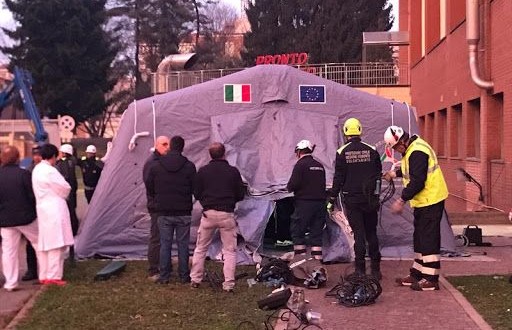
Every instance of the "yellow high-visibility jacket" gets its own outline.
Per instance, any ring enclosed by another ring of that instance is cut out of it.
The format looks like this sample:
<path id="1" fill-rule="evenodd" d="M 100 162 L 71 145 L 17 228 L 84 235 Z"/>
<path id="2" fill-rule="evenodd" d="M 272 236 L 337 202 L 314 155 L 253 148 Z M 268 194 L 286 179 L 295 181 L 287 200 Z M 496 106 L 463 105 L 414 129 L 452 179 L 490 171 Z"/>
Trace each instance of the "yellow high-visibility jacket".
<path id="1" fill-rule="evenodd" d="M 409 166 L 409 156 L 415 151 L 420 151 L 426 153 L 428 156 L 428 167 L 427 178 L 425 183 L 425 187 L 410 200 L 411 207 L 423 207 L 435 204 L 447 198 L 448 196 L 448 189 L 443 175 L 438 163 L 437 156 L 429 144 L 419 137 L 411 143 L 407 149 L 401 163 L 401 169 L 404 187 L 407 186 L 410 181 Z"/>

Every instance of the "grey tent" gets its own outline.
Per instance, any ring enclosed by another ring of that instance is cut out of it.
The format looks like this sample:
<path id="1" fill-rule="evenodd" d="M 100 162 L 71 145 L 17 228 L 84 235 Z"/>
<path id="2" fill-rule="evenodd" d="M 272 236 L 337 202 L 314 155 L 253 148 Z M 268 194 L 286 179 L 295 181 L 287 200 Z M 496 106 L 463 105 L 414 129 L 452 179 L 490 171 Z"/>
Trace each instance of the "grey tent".
<path id="1" fill-rule="evenodd" d="M 225 143 L 229 163 L 238 167 L 252 194 L 239 204 L 236 211 L 241 239 L 239 246 L 238 262 L 251 263 L 255 253 L 261 249 L 266 224 L 275 205 L 274 200 L 288 196 L 285 188 L 295 162 L 294 147 L 299 140 L 307 139 L 316 144 L 314 155 L 326 168 L 328 186 L 332 183 L 336 150 L 343 143 L 340 129 L 347 118 L 356 117 L 362 122 L 364 141 L 376 145 L 379 153 L 384 154 L 383 133 L 388 125 L 400 125 L 410 132 L 417 133 L 418 128 L 413 110 L 407 105 L 360 91 L 284 65 L 267 65 L 253 67 L 231 75 L 187 88 L 134 102 L 125 112 L 107 160 L 99 183 L 76 241 L 76 252 L 79 257 L 91 257 L 97 255 L 113 257 L 141 258 L 146 256 L 150 222 L 146 207 L 145 187 L 142 181 L 142 169 L 153 145 L 155 136 L 164 135 L 182 135 L 186 142 L 184 153 L 198 168 L 210 162 L 207 147 L 213 140 Z M 391 215 L 388 205 L 383 205 L 378 231 L 384 256 L 412 256 L 412 214 L 409 210 L 400 216 Z M 351 248 L 338 226 L 328 221 L 325 234 L 324 261 L 349 261 Z M 442 234 L 443 249 L 451 251 L 455 249 L 452 229 L 444 220 Z M 194 208 L 191 247 L 193 247 L 201 207 L 197 202 Z M 220 254 L 219 245 L 214 244 L 209 252 L 213 258 Z"/>

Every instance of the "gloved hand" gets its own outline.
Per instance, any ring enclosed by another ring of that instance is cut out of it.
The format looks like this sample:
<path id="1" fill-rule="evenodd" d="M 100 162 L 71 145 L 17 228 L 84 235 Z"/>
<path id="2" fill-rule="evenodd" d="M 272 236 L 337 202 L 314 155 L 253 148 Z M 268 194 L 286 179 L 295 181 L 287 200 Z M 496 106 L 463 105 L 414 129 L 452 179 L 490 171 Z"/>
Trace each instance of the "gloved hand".
<path id="1" fill-rule="evenodd" d="M 327 206 L 327 210 L 328 212 L 332 212 L 334 210 L 334 206 L 336 201 L 335 202 L 335 198 L 332 198 L 332 197 L 328 199 Z"/>

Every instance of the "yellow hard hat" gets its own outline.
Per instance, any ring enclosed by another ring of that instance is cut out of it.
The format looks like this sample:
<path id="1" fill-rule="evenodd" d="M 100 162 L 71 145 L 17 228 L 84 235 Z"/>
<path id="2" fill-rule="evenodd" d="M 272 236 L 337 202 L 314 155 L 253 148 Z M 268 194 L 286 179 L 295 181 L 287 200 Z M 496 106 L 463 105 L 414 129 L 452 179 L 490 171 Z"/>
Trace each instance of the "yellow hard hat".
<path id="1" fill-rule="evenodd" d="M 354 118 L 350 118 L 345 121 L 343 128 L 343 132 L 345 136 L 357 136 L 361 135 L 362 131 L 362 127 L 360 122 L 358 119 Z"/>

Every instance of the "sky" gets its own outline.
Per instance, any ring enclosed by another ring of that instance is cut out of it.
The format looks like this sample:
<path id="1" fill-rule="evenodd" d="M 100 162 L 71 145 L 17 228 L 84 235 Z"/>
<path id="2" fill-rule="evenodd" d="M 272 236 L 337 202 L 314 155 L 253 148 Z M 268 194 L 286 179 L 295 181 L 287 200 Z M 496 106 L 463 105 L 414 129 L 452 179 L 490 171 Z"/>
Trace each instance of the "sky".
<path id="1" fill-rule="evenodd" d="M 5 9 L 5 5 L 3 0 L 0 0 L 0 27 L 14 27 L 14 22 L 11 13 Z M 393 14 L 395 17 L 395 21 L 392 30 L 398 30 L 398 0 L 388 0 L 393 6 Z M 240 12 L 241 2 L 240 0 L 220 0 L 233 6 Z M 6 45 L 9 41 L 0 30 L 0 45 L 2 46 Z M 4 63 L 7 62 L 7 58 L 0 52 L 0 63 Z"/>

